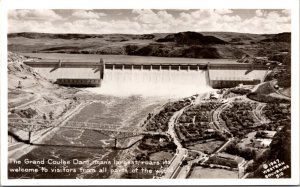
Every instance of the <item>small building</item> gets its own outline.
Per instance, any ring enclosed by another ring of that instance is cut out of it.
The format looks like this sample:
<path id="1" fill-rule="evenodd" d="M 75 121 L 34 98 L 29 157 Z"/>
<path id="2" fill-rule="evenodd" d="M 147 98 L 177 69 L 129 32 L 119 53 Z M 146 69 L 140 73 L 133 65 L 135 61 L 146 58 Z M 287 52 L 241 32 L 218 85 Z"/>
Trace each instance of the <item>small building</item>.
<path id="1" fill-rule="evenodd" d="M 253 147 L 258 148 L 266 148 L 271 144 L 272 140 L 273 139 L 263 138 L 259 138 L 257 139 L 253 139 Z"/>
<path id="2" fill-rule="evenodd" d="M 214 133 L 216 131 L 213 129 L 207 129 L 206 128 L 205 133 L 211 134 L 209 133 Z"/>
<path id="3" fill-rule="evenodd" d="M 258 137 L 253 139 L 253 147 L 260 148 L 265 148 L 269 147 L 270 143 L 271 145 L 272 139 L 275 135 L 277 131 L 262 131 Z"/>
<path id="4" fill-rule="evenodd" d="M 267 138 L 273 138 L 277 132 L 275 131 L 263 131 L 266 133 L 265 136 Z"/>
<path id="5" fill-rule="evenodd" d="M 195 96 L 191 96 L 191 99 L 194 100 L 198 97 L 194 95 Z"/>
<path id="6" fill-rule="evenodd" d="M 268 58 L 269 57 L 254 57 L 253 59 L 253 63 L 258 64 L 265 64 L 269 61 Z"/>
<path id="7" fill-rule="evenodd" d="M 218 157 L 230 160 L 236 162 L 238 167 L 240 167 L 245 161 L 245 159 L 236 155 L 232 155 L 227 153 L 217 153 L 217 155 Z"/>
<path id="8" fill-rule="evenodd" d="M 260 138 L 272 139 L 276 133 L 276 131 L 270 131 L 264 130 L 266 131 L 258 131 L 255 136 L 255 137 Z"/>
<path id="9" fill-rule="evenodd" d="M 215 165 L 218 165 L 233 168 L 231 169 L 236 169 L 243 165 L 245 161 L 245 159 L 241 157 L 238 156 L 225 153 L 218 153 L 213 156 L 209 158 L 208 163 Z"/>
<path id="10" fill-rule="evenodd" d="M 210 99 L 218 99 L 219 97 L 219 96 L 216 92 L 212 92 L 210 95 Z"/>
<path id="11" fill-rule="evenodd" d="M 268 60 L 268 57 L 264 57 L 266 56 L 262 57 L 254 57 L 254 59 L 259 60 Z"/>
<path id="12" fill-rule="evenodd" d="M 228 100 L 226 99 L 222 99 L 220 102 L 223 104 L 228 103 Z"/>
<path id="13" fill-rule="evenodd" d="M 165 142 L 165 138 L 160 138 L 159 141 L 161 143 Z"/>

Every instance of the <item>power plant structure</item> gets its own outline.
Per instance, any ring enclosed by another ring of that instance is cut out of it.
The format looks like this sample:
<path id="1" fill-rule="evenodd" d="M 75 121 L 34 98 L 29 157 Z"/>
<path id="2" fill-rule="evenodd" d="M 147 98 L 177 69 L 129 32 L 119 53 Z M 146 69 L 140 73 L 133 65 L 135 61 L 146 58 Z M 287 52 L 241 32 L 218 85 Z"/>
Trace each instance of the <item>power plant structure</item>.
<path id="1" fill-rule="evenodd" d="M 176 63 L 152 63 L 110 62 L 105 62 L 102 58 L 98 62 L 92 61 L 43 60 L 33 60 L 23 62 L 27 65 L 35 69 L 39 74 L 60 85 L 78 87 L 102 87 L 104 82 L 107 84 L 113 84 L 112 81 L 119 81 L 115 84 L 126 86 L 128 84 L 140 83 L 138 86 L 149 83 L 154 85 L 163 82 L 162 88 L 169 83 L 182 85 L 193 84 L 196 86 L 204 85 L 214 88 L 225 88 L 234 87 L 240 84 L 249 85 L 253 85 L 258 84 L 263 81 L 268 71 L 268 66 L 264 65 L 242 64 L 212 64 L 208 62 L 206 63 L 184 63 L 180 64 Z"/>

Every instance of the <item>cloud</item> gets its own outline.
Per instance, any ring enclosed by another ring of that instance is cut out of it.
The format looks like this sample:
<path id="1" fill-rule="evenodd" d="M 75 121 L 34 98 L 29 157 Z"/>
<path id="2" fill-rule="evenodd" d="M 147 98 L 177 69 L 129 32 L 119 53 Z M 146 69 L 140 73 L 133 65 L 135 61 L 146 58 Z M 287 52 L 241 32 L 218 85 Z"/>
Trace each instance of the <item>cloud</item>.
<path id="1" fill-rule="evenodd" d="M 54 26 L 51 21 L 40 22 L 35 20 L 29 20 L 25 22 L 18 20 L 10 20 L 8 24 L 8 28 L 10 32 L 46 32 L 44 33 L 51 32 L 49 33 L 53 32 L 53 33 L 57 32 L 57 30 Z"/>
<path id="2" fill-rule="evenodd" d="M 75 33 L 79 30 L 84 33 L 94 34 L 109 33 L 131 33 L 142 32 L 143 29 L 140 23 L 135 22 L 131 22 L 133 21 L 127 19 L 123 20 L 119 20 L 103 21 L 96 19 L 83 19 L 79 20 L 76 20 L 71 22 L 67 22 L 63 24 L 60 28 L 61 28 L 62 33 L 68 32 Z"/>
<path id="3" fill-rule="evenodd" d="M 59 20 L 63 19 L 63 18 L 52 10 L 50 9 L 22 9 L 20 10 L 9 10 L 8 15 L 9 19 L 15 19 L 34 20 L 43 20 L 48 21 Z"/>
<path id="4" fill-rule="evenodd" d="M 272 11 L 268 13 L 267 16 L 267 20 L 273 20 L 279 23 L 290 22 L 290 16 L 283 16 L 279 15 L 279 13 Z"/>
<path id="5" fill-rule="evenodd" d="M 188 29 L 184 29 L 187 25 L 191 28 L 187 30 L 202 31 L 226 31 L 230 28 L 232 29 L 234 28 L 229 26 L 232 24 L 233 25 L 241 21 L 241 20 L 240 16 L 236 15 L 231 15 L 232 11 L 222 10 L 218 11 L 209 9 L 205 9 L 201 10 L 197 10 L 187 13 L 186 12 L 179 14 L 179 17 L 177 21 L 178 25 L 181 25 L 183 31 Z"/>
<path id="6" fill-rule="evenodd" d="M 215 9 L 215 12 L 218 14 L 222 14 L 220 15 L 227 14 L 231 14 L 232 12 L 232 10 L 228 9 Z"/>
<path id="7" fill-rule="evenodd" d="M 216 18 L 214 17 L 219 15 L 216 11 L 209 9 L 200 9 L 202 10 L 197 10 L 190 13 L 190 14 L 192 17 L 192 19 L 209 19 L 214 18 Z"/>
<path id="8" fill-rule="evenodd" d="M 286 9 L 281 11 L 284 15 L 291 16 L 291 10 L 290 9 Z"/>
<path id="9" fill-rule="evenodd" d="M 143 9 L 145 10 L 133 10 L 132 13 L 136 14 L 136 17 L 134 17 L 134 21 L 135 20 L 142 23 L 151 24 L 159 23 L 161 21 L 156 14 L 152 10 L 148 9 Z"/>
<path id="10" fill-rule="evenodd" d="M 290 32 L 291 30 L 290 18 L 285 16 L 280 16 L 280 14 L 276 12 L 272 11 L 267 13 L 263 13 L 263 16 L 257 17 L 259 16 L 255 16 L 245 20 L 238 24 L 238 28 L 241 32 L 256 33 L 260 34 L 265 33 L 275 33 L 286 32 Z"/>
<path id="11" fill-rule="evenodd" d="M 159 11 L 156 14 L 153 10 L 147 9 L 143 9 L 145 10 L 133 10 L 132 13 L 136 15 L 133 19 L 142 23 L 151 24 L 158 24 L 170 22 L 175 18 L 170 14 L 166 12 L 168 11 L 163 10 Z"/>
<path id="12" fill-rule="evenodd" d="M 256 10 L 255 14 L 257 15 L 255 16 L 262 17 L 264 15 L 263 11 L 259 9 L 260 10 Z"/>
<path id="13" fill-rule="evenodd" d="M 92 11 L 82 10 L 76 10 L 76 11 L 72 13 L 72 16 L 76 18 L 85 19 L 96 19 L 102 17 L 107 15 L 104 13 L 97 13 Z"/>
<path id="14" fill-rule="evenodd" d="M 232 22 L 236 23 L 241 21 L 241 18 L 240 17 L 236 15 L 234 16 L 230 16 L 224 15 L 222 18 L 223 21 L 226 22 Z"/>
<path id="15" fill-rule="evenodd" d="M 176 11 L 175 13 L 169 10 L 139 10 L 135 9 L 130 12 L 122 12 L 124 16 L 120 17 L 115 17 L 116 11 L 111 15 L 108 11 L 106 14 L 91 10 L 75 10 L 67 15 L 62 22 L 60 15 L 51 10 L 43 13 L 29 10 L 15 11 L 10 11 L 9 32 L 21 32 L 25 31 L 40 32 L 71 33 L 94 33 L 98 34 L 113 33 L 127 33 L 131 34 L 154 33 L 164 33 L 188 31 L 214 31 L 235 32 L 258 33 L 256 34 L 267 33 L 291 32 L 290 17 L 290 12 L 285 10 L 259 10 L 253 11 L 250 15 L 242 17 L 233 10 L 229 10 L 225 9 L 219 10 L 208 9 Z M 104 15 L 106 19 L 99 19 L 103 17 Z M 41 16 L 37 20 L 37 15 Z"/>

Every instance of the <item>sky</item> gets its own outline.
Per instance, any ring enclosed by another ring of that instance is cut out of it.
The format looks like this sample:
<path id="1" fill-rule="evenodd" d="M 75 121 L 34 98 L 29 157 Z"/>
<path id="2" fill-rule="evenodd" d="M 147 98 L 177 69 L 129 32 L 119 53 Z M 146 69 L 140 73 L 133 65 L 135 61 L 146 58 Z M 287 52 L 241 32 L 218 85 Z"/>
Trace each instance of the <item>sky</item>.
<path id="1" fill-rule="evenodd" d="M 291 15 L 290 10 L 280 9 L 187 9 L 98 9 L 94 10 L 80 9 L 14 9 L 8 11 L 8 33 L 25 32 L 60 33 L 74 33 L 97 34 L 110 34 L 114 33 L 131 34 L 166 33 L 171 33 L 187 31 L 203 32 L 207 31 L 212 32 L 233 32 L 263 34 L 268 34 L 286 32 L 291 32 Z"/>

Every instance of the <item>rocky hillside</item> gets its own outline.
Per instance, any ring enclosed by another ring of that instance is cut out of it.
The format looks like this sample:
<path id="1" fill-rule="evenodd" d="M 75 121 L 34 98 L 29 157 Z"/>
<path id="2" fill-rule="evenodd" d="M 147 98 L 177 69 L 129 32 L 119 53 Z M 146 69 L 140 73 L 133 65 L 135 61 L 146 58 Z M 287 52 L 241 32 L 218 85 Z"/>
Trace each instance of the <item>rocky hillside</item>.
<path id="1" fill-rule="evenodd" d="M 50 88 L 55 86 L 42 76 L 37 73 L 30 67 L 24 64 L 23 62 L 29 58 L 24 57 L 15 53 L 9 52 L 8 53 L 8 81 L 9 81 L 8 85 L 8 89 L 17 89 L 15 88 L 22 89 L 26 89 L 27 87 L 32 88 L 38 88 L 46 87 Z M 35 89 L 32 91 L 36 91 Z"/>
<path id="2" fill-rule="evenodd" d="M 66 95 L 72 94 L 77 92 L 78 90 L 71 88 L 67 88 L 61 87 L 50 82 L 45 78 L 41 75 L 36 72 L 30 67 L 24 64 L 23 61 L 27 59 L 27 58 L 11 52 L 8 52 L 8 103 L 9 117 L 15 118 L 22 117 L 40 119 L 53 119 L 60 116 L 64 112 L 66 112 L 67 108 L 75 105 L 74 101 L 66 97 Z"/>
<path id="3" fill-rule="evenodd" d="M 7 58 L 8 62 L 8 67 L 12 66 L 10 65 L 13 64 L 19 64 L 23 63 L 23 61 L 27 59 L 26 57 L 10 52 L 8 52 L 8 58 L 7 56 L 8 60 Z"/>
<path id="4" fill-rule="evenodd" d="M 18 52 L 57 53 L 84 54 L 102 54 L 125 55 L 149 56 L 172 57 L 208 58 L 230 58 L 236 59 L 246 55 L 250 56 L 270 56 L 282 52 L 290 52 L 290 33 L 286 33 L 263 35 L 242 33 L 220 32 L 205 32 L 201 33 L 187 31 L 189 32 L 171 33 L 158 33 L 138 35 L 124 34 L 59 34 L 37 33 L 16 33 L 8 34 L 8 50 Z"/>

